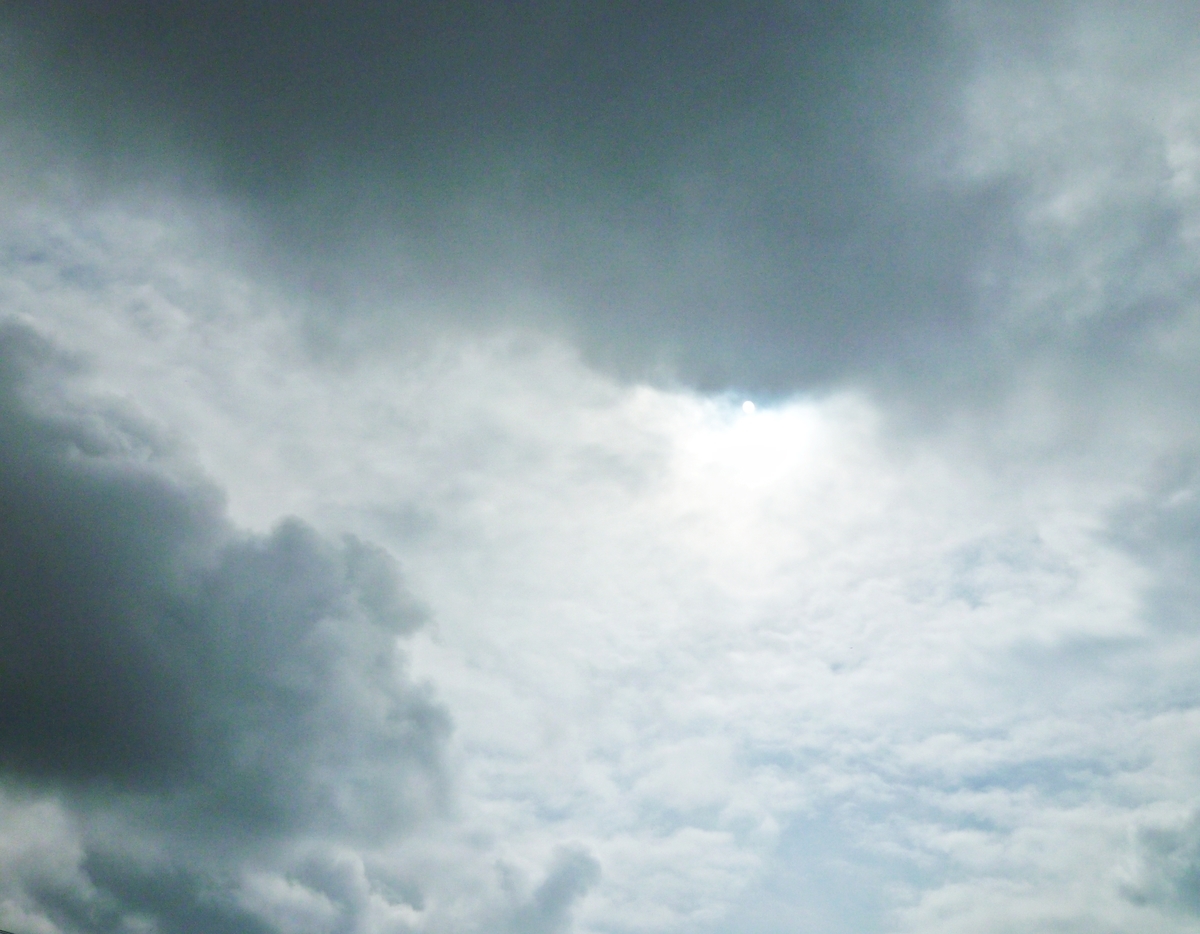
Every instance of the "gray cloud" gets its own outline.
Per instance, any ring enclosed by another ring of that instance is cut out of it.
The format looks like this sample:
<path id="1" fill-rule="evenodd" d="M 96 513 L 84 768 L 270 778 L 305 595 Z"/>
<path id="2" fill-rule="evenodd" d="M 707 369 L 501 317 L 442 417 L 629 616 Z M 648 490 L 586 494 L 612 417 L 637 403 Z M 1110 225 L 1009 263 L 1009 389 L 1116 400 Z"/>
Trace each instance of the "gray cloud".
<path id="1" fill-rule="evenodd" d="M 449 719 L 425 689 L 409 681 L 397 640 L 422 624 L 423 611 L 403 592 L 388 554 L 353 537 L 330 542 L 298 520 L 284 520 L 266 537 L 238 532 L 223 517 L 219 491 L 168 470 L 170 447 L 132 419 L 49 406 L 30 396 L 31 370 L 56 367 L 51 349 L 24 329 L 9 324 L 0 336 L 0 513 L 4 531 L 0 554 L 0 759 L 9 787 L 57 795 L 83 822 L 85 886 L 33 880 L 26 894 L 65 930 L 119 930 L 131 915 L 150 915 L 162 930 L 261 931 L 269 927 L 229 899 L 245 862 L 304 840 L 324 839 L 368 846 L 386 842 L 441 809 L 447 790 L 440 754 Z"/>
<path id="2" fill-rule="evenodd" d="M 600 879 L 601 867 L 591 854 L 581 849 L 561 848 L 555 855 L 546 877 L 526 903 L 515 910 L 507 928 L 514 934 L 562 934 L 570 929 L 571 911 L 574 905 Z"/>
<path id="3" fill-rule="evenodd" d="M 1195 814 L 1170 826 L 1148 826 L 1140 829 L 1138 839 L 1141 859 L 1140 878 L 1126 890 L 1128 897 L 1137 904 L 1160 904 L 1193 917 L 1200 916 L 1200 821 Z"/>
<path id="4" fill-rule="evenodd" d="M 5 112 L 13 139 L 20 125 L 101 192 L 128 192 L 152 184 L 216 197 L 250 219 L 243 259 L 299 300 L 315 350 L 370 348 L 416 331 L 527 325 L 566 334 L 593 362 L 625 377 L 679 378 L 693 386 L 778 392 L 855 381 L 936 408 L 943 399 L 1002 393 L 1015 366 L 1070 361 L 1085 382 L 1141 365 L 1145 342 L 1183 315 L 1193 281 L 1187 118 L 1164 89 L 1187 87 L 1190 7 L 1169 1 L 1146 5 L 1129 40 L 1118 6 L 1073 3 L 705 3 L 686 8 L 554 2 L 521 5 L 352 3 L 282 11 L 272 4 L 91 4 L 64 1 L 2 14 L 11 70 Z"/>
<path id="5" fill-rule="evenodd" d="M 8 10 L 8 33 L 20 64 L 11 107 L 51 133 L 107 186 L 156 176 L 213 186 L 264 223 L 272 270 L 317 300 L 316 332 L 328 341 L 350 318 L 386 329 L 405 326 L 394 308 L 406 298 L 435 299 L 441 316 L 491 325 L 514 317 L 574 334 L 593 359 L 628 375 L 644 376 L 661 363 L 698 385 L 784 389 L 898 366 L 956 346 L 975 330 L 973 272 L 1006 219 L 1009 194 L 1004 184 L 968 189 L 945 184 L 926 167 L 935 127 L 949 119 L 968 71 L 964 45 L 942 3 L 704 3 L 686 7 L 552 2 L 519 5 L 358 3 L 287 10 L 268 4 L 89 4 L 62 2 L 33 13 Z M 532 292 L 559 310 L 548 314 L 525 300 Z"/>

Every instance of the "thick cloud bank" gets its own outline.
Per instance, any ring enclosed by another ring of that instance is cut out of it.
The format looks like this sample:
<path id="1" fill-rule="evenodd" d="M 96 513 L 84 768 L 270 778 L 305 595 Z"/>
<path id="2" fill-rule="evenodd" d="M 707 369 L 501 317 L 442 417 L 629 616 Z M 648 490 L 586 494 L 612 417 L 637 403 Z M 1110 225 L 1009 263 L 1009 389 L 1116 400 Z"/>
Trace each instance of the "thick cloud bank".
<path id="1" fill-rule="evenodd" d="M 279 899 L 308 900 L 337 917 L 337 928 L 356 926 L 361 911 L 319 847 L 332 843 L 378 845 L 437 812 L 446 795 L 440 752 L 450 723 L 445 712 L 408 679 L 398 640 L 421 624 L 422 613 L 403 591 L 387 553 L 353 538 L 331 543 L 298 520 L 285 520 L 266 536 L 241 533 L 227 522 L 219 493 L 209 485 L 171 474 L 162 442 L 120 409 L 72 411 L 32 391 L 64 365 L 31 332 L 9 324 L 0 334 L 0 709 L 0 758 L 5 783 L 2 890 L 10 926 L 96 931 L 122 931 L 137 918 L 161 931 L 267 931 Z M 303 856 L 310 843 L 319 849 L 283 891 L 250 893 L 244 875 L 257 865 L 267 870 Z M 76 849 L 39 860 L 55 823 L 73 838 Z M 22 821 L 35 839 L 19 840 Z M 31 812 L 46 815 L 44 830 Z"/>
<path id="2" fill-rule="evenodd" d="M 593 360 L 641 378 L 660 367 L 712 388 L 735 384 L 788 391 L 797 379 L 824 380 L 922 357 L 930 339 L 950 345 L 975 328 L 969 305 L 973 265 L 1007 215 L 992 185 L 963 190 L 925 171 L 957 86 L 969 72 L 968 48 L 943 3 L 836 0 L 716 0 L 686 5 L 550 0 L 515 5 L 480 2 L 402 3 L 362 0 L 337 4 L 56 2 L 2 13 L 11 55 L 7 98 L 24 122 L 73 153 L 103 185 L 164 176 L 244 204 L 276 245 L 270 260 L 347 325 L 387 332 L 426 324 L 396 320 L 397 297 L 438 304 L 440 317 L 490 327 L 514 320 L 577 336 Z M 549 298 L 553 312 L 527 300 L 530 293 Z"/>
<path id="3" fill-rule="evenodd" d="M 0 353 L 0 927 L 24 934 L 140 934 L 205 929 L 282 934 L 1013 934 L 1191 934 L 1200 919 L 1200 592 L 1200 28 L 1193 3 L 1016 3 L 398 4 L 86 3 L 63 0 L 1 12 Z"/>

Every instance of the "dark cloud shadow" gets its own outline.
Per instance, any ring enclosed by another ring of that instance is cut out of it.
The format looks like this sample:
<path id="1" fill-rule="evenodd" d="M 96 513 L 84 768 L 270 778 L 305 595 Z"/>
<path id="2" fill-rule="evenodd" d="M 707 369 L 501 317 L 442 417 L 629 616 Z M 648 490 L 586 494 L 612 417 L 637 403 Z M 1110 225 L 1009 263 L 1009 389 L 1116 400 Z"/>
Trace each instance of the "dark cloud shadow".
<path id="1" fill-rule="evenodd" d="M 781 391 L 911 366 L 957 349 L 976 332 L 973 270 L 1007 222 L 1008 201 L 996 191 L 957 191 L 928 170 L 929 150 L 953 113 L 967 61 L 941 3 L 801 2 L 662 4 L 540 2 L 525 4 L 363 2 L 286 6 L 272 3 L 90 3 L 61 0 L 32 8 L 8 7 L 4 13 L 17 67 L 9 109 L 62 143 L 101 185 L 131 184 L 152 176 L 200 186 L 242 206 L 262 226 L 261 248 L 270 271 L 309 297 L 315 345 L 412 326 L 414 318 L 487 327 L 515 322 L 557 330 L 580 342 L 590 360 L 626 377 L 670 373 L 704 389 L 736 386 Z"/>
<path id="2" fill-rule="evenodd" d="M 32 398 L 35 370 L 59 367 L 51 348 L 14 324 L 0 331 L 0 663 L 0 775 L 9 786 L 66 801 L 86 830 L 85 870 L 94 892 L 43 890 L 39 902 L 71 930 L 116 930 L 129 913 L 153 916 L 163 930 L 191 930 L 204 917 L 206 930 L 265 931 L 263 924 L 222 901 L 231 887 L 212 878 L 237 875 L 243 859 L 300 841 L 320 839 L 367 846 L 390 840 L 441 809 L 448 788 L 440 754 L 450 723 L 427 689 L 408 680 L 399 640 L 421 624 L 424 612 L 402 589 L 393 562 L 383 550 L 351 537 L 332 542 L 297 520 L 285 520 L 266 536 L 240 532 L 225 519 L 220 491 L 167 469 L 166 448 L 143 425 Z M 145 860 L 146 849 L 170 854 L 166 863 Z"/>

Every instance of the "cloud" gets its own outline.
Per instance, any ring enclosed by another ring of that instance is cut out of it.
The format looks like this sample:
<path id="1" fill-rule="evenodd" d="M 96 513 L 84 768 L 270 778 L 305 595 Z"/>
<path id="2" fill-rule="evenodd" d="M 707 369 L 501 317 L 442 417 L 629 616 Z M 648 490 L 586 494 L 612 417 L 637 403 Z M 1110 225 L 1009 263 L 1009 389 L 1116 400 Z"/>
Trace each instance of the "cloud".
<path id="1" fill-rule="evenodd" d="M 0 408 L 6 682 L 0 833 L 0 923 L 23 932 L 185 928 L 189 916 L 221 930 L 306 931 L 838 932 L 1185 931 L 1195 928 L 1196 404 L 1194 19 L 1183 4 L 1150 3 L 1136 17 L 1108 4 L 710 4 L 687 12 L 542 3 L 530 14 L 472 6 L 301 10 L 280 21 L 254 6 L 63 5 L 4 14 L 12 65 L 5 124 L 13 164 L 0 211 L 0 300 L 10 319 Z M 392 554 L 433 623 L 398 585 Z"/>
<path id="2" fill-rule="evenodd" d="M 1195 815 L 1181 821 L 1177 818 L 1169 824 L 1150 825 L 1140 828 L 1139 839 L 1142 859 L 1138 878 L 1129 886 L 1128 896 L 1137 903 L 1158 902 L 1189 916 L 1200 915 L 1200 836 Z"/>
<path id="3" fill-rule="evenodd" d="M 710 389 L 738 385 L 787 393 L 797 382 L 828 383 L 927 358 L 930 340 L 945 351 L 974 332 L 973 272 L 1007 206 L 993 188 L 950 185 L 924 167 L 965 74 L 961 43 L 941 2 L 913 2 L 898 10 L 866 2 L 710 2 L 687 9 L 548 1 L 514 10 L 478 3 L 404 6 L 359 0 L 331 10 L 294 10 L 282 17 L 268 4 L 91 5 L 67 1 L 3 14 L 14 71 L 9 84 L 10 120 L 104 191 L 164 180 L 239 205 L 263 235 L 247 252 L 265 254 L 263 267 L 315 301 L 314 330 L 331 343 L 360 328 L 377 339 L 422 326 L 397 308 L 396 297 L 437 304 L 440 320 L 502 330 L 514 322 L 570 336 L 603 369 L 636 378 L 672 376 Z"/>
<path id="4" fill-rule="evenodd" d="M 242 706 L 266 736 L 286 735 L 285 754 L 250 761 L 277 821 L 233 826 L 224 852 L 199 816 L 252 807 L 230 780 L 193 788 L 189 774 L 119 798 L 48 773 L 7 802 L 13 828 L 44 819 L 56 829 L 53 848 L 37 848 L 15 831 L 7 852 L 25 893 L 4 923 L 29 928 L 43 902 L 86 931 L 161 895 L 163 925 L 187 898 L 203 899 L 215 924 L 333 931 L 352 918 L 368 930 L 438 931 L 526 925 L 587 932 L 771 930 L 798 916 L 825 930 L 1002 930 L 1011 916 L 1036 924 L 1187 927 L 1166 902 L 1130 898 L 1138 851 L 1129 832 L 1187 799 L 1193 640 L 1187 628 L 1165 641 L 1142 600 L 1175 573 L 1171 549 L 1188 541 L 1186 515 L 1173 534 L 1168 505 L 1191 474 L 1161 466 L 1177 440 L 1132 444 L 1141 429 L 1103 416 L 1124 432 L 1048 449 L 1039 406 L 1062 398 L 1044 387 L 1008 398 L 1006 419 L 905 434 L 885 406 L 861 392 L 765 401 L 749 416 L 738 398 L 623 384 L 585 365 L 569 347 L 531 332 L 469 338 L 452 330 L 440 342 L 343 359 L 311 354 L 285 300 L 221 260 L 169 205 L 63 208 L 57 222 L 14 220 L 12 239 L 56 244 L 48 258 L 12 262 L 6 288 L 22 318 L 75 356 L 72 367 L 32 366 L 10 417 L 32 437 L 61 436 L 122 466 L 116 473 L 208 518 L 171 520 L 196 556 L 168 593 L 215 621 L 212 671 L 237 694 L 243 656 L 303 687 L 312 658 L 283 637 L 308 606 L 327 606 L 335 627 L 305 626 L 322 664 L 342 657 L 311 715 L 251 699 Z M 354 817 L 376 791 L 407 791 L 427 774 L 420 760 L 374 772 L 391 761 L 366 660 L 382 639 L 387 575 L 340 536 L 384 543 L 437 622 L 407 637 L 412 666 L 454 715 L 455 732 L 437 742 L 455 793 L 437 822 L 416 805 L 377 832 Z M 234 530 L 184 454 L 147 421 L 185 438 L 228 497 Z M 269 647 L 238 640 L 238 608 L 258 601 L 256 614 L 285 628 Z M 163 853 L 178 838 L 203 855 L 181 866 Z M 325 531 L 277 526 L 288 512 Z M 86 261 L 106 276 L 63 275 Z M 199 707 L 220 725 L 226 704 Z M 160 505 L 136 526 L 153 530 Z"/>
<path id="5" fill-rule="evenodd" d="M 546 877 L 533 893 L 528 902 L 517 909 L 509 924 L 509 929 L 515 934 L 562 934 L 570 929 L 570 911 L 574 903 L 587 892 L 600 876 L 600 866 L 589 853 L 577 849 L 559 849 Z"/>
<path id="6" fill-rule="evenodd" d="M 383 550 L 352 537 L 330 542 L 299 520 L 285 520 L 266 536 L 239 532 L 227 520 L 216 488 L 173 473 L 161 439 L 126 413 L 56 407 L 48 398 L 29 398 L 33 371 L 64 366 L 44 341 L 10 323 L 0 336 L 4 354 L 0 371 L 0 484 L 4 534 L 0 552 L 0 697 L 7 714 L 0 729 L 0 756 L 9 795 L 51 795 L 53 813 L 77 834 L 75 870 L 28 881 L 23 909 L 70 930 L 118 930 L 134 916 L 150 918 L 162 931 L 191 930 L 197 922 L 228 932 L 268 930 L 266 924 L 231 900 L 228 888 L 254 859 L 270 860 L 302 841 L 323 839 L 378 846 L 443 809 L 448 788 L 441 755 L 450 720 L 426 689 L 410 681 L 398 641 L 422 624 L 423 612 L 402 589 L 392 559 Z M 319 884 L 341 913 L 352 908 Z"/>

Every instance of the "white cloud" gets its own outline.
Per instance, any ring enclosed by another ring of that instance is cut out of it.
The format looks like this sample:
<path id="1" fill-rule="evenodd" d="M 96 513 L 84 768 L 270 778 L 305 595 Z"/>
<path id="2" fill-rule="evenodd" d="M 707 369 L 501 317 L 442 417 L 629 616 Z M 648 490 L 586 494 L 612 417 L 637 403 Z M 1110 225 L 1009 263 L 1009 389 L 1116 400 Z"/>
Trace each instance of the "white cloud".
<path id="1" fill-rule="evenodd" d="M 910 432 L 891 402 L 848 389 L 742 409 L 738 398 L 620 383 L 585 366 L 567 346 L 536 333 L 462 334 L 325 356 L 311 353 L 288 295 L 207 243 L 216 230 L 243 237 L 233 220 L 171 200 L 74 206 L 45 197 L 7 211 L 3 309 L 88 361 L 57 393 L 136 411 L 191 447 L 198 465 L 226 491 L 234 520 L 260 531 L 292 513 L 330 533 L 350 531 L 388 547 L 433 620 L 412 646 L 413 676 L 430 681 L 456 723 L 448 759 L 455 786 L 451 817 L 384 844 L 325 846 L 266 859 L 241 879 L 240 902 L 279 931 L 335 928 L 340 904 L 356 904 L 369 930 L 453 932 L 523 924 L 584 932 L 776 930 L 789 917 L 832 931 L 1187 931 L 1195 927 L 1197 698 L 1191 684 L 1200 647 L 1186 600 L 1195 554 L 1194 404 L 1178 389 L 1190 377 L 1195 311 L 1181 296 L 1194 268 L 1195 150 L 1187 54 L 1131 60 L 1100 16 L 1071 23 L 1048 59 L 986 64 L 971 87 L 958 167 L 964 186 L 1016 179 L 1016 249 L 996 253 L 996 331 L 1062 330 L 1160 299 L 1159 349 L 1110 375 L 1052 339 L 1040 360 L 1016 359 L 992 409 L 964 404 L 957 424 Z M 78 875 L 81 842 L 52 798 L 11 804 L 0 856 L 5 865 Z M 20 880 L 3 891 L 4 924 L 51 932 Z M 1138 270 L 1145 234 L 1167 214 L 1167 244 Z M 54 830 L 36 852 L 21 830 L 36 818 Z"/>
<path id="2" fill-rule="evenodd" d="M 996 917 L 1049 918 L 1053 880 L 1089 878 L 1134 915 L 1109 877 L 1129 851 L 1126 831 L 1156 794 L 1121 786 L 1133 776 L 1188 768 L 1150 747 L 1131 759 L 1130 745 L 1147 730 L 1137 676 L 1146 664 L 1170 664 L 1149 645 L 1140 606 L 1147 570 L 1097 532 L 1155 459 L 1154 451 L 1098 468 L 1077 456 L 998 472 L 948 439 L 907 440 L 882 434 L 880 408 L 852 394 L 784 402 L 745 418 L 733 401 L 610 383 L 555 346 L 531 337 L 443 346 L 424 360 L 400 352 L 333 366 L 307 361 L 278 299 L 234 278 L 208 277 L 201 309 L 167 281 L 152 289 L 175 300 L 138 304 L 105 259 L 113 281 L 87 291 L 58 287 L 27 319 L 92 359 L 76 391 L 113 393 L 191 441 L 242 521 L 260 525 L 292 511 L 331 530 L 353 530 L 388 544 L 434 615 L 433 635 L 414 647 L 414 673 L 433 681 L 456 721 L 457 827 L 469 856 L 431 887 L 445 898 L 402 922 L 422 930 L 477 885 L 497 899 L 494 861 L 526 866 L 534 879 L 563 842 L 588 848 L 603 873 L 577 914 L 582 930 L 667 930 L 732 924 L 726 913 L 771 863 L 784 822 L 828 812 L 852 849 L 910 859 L 918 877 L 902 923 L 921 930 L 998 930 Z M 264 875 L 243 891 L 282 930 L 298 910 L 312 924 L 328 913 L 287 876 Z M 1056 900 L 1063 917 L 1091 917 L 1091 902 Z M 130 256 L 117 224 L 97 248 Z"/>

